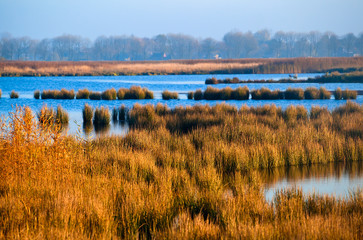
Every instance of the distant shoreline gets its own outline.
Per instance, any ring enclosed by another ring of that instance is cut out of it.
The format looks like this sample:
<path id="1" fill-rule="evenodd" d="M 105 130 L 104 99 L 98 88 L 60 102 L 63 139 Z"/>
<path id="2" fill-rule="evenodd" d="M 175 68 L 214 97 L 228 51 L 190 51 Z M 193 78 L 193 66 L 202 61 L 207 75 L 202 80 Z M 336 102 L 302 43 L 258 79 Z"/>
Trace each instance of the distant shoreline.
<path id="1" fill-rule="evenodd" d="M 292 58 L 270 59 L 231 59 L 209 60 L 179 60 L 157 61 L 83 61 L 76 62 L 64 61 L 55 62 L 37 61 L 0 61 L 0 77 L 43 76 L 113 76 L 136 75 L 177 75 L 200 74 L 278 74 L 319 73 L 333 72 L 336 71 L 342 73 L 363 70 L 363 57 L 330 57 L 328 58 Z"/>

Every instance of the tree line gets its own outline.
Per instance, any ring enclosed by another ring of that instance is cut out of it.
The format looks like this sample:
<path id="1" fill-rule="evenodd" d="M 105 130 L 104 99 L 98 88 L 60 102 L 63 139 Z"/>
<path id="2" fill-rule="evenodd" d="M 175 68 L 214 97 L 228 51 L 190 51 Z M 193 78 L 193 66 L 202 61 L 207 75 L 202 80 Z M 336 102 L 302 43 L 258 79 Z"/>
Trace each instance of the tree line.
<path id="1" fill-rule="evenodd" d="M 244 58 L 279 58 L 302 57 L 340 57 L 363 56 L 363 32 L 357 36 L 351 32 L 340 37 L 332 32 L 323 33 L 316 31 L 305 33 L 286 32 L 280 31 L 273 34 L 267 30 L 262 30 L 254 33 L 234 31 L 226 33 L 221 41 L 212 38 L 198 39 L 194 37 L 182 34 L 161 34 L 151 38 L 143 38 L 132 36 L 102 36 L 93 41 L 80 36 L 64 35 L 53 38 L 39 40 L 28 37 L 13 37 L 9 34 L 0 34 L 0 60 L 26 60 L 49 61 L 71 61 L 94 60 L 105 60 L 126 61 L 149 60 L 192 59 L 210 59 L 221 58 L 225 59 Z"/>

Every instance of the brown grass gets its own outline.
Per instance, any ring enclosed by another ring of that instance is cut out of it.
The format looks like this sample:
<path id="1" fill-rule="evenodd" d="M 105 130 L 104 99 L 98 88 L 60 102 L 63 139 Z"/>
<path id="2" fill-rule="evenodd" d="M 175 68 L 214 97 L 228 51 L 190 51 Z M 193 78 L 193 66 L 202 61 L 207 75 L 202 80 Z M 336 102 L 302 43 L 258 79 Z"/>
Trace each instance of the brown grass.
<path id="1" fill-rule="evenodd" d="M 138 118 L 139 128 L 134 125 L 126 137 L 109 137 L 89 140 L 62 134 L 45 123 L 40 127 L 29 108 L 18 108 L 8 120 L 1 118 L 0 123 L 0 239 L 7 239 L 132 239 L 136 238 L 147 239 L 258 239 L 262 238 L 283 239 L 360 239 L 362 234 L 363 195 L 361 190 L 356 190 L 344 201 L 331 196 L 305 195 L 298 189 L 286 189 L 275 194 L 273 202 L 265 201 L 259 168 L 335 161 L 351 162 L 363 160 L 362 137 L 362 106 L 350 103 L 331 112 L 321 109 L 314 109 L 314 118 L 302 117 L 304 111 L 293 106 L 289 110 L 289 118 L 285 118 L 286 112 L 274 106 L 237 109 L 229 105 L 204 106 L 170 109 L 165 106 L 134 106 L 129 117 Z M 186 126 L 187 131 L 177 131 L 181 126 Z"/>
<path id="2" fill-rule="evenodd" d="M 66 76 L 89 75 L 137 75 L 160 74 L 195 74 L 218 73 L 297 73 L 316 72 L 339 71 L 351 71 L 362 68 L 363 64 L 363 57 L 356 57 L 354 58 L 306 58 L 272 59 L 237 59 L 215 60 L 184 60 L 162 61 L 146 61 L 124 62 L 107 61 L 79 62 L 65 62 L 11 61 L 0 61 L 0 76 Z"/>

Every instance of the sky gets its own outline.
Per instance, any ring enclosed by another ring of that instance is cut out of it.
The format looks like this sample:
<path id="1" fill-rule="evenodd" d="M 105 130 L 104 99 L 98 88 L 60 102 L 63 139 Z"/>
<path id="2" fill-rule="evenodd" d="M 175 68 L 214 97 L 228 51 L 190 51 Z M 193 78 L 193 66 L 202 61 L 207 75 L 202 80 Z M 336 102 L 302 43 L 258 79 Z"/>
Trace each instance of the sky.
<path id="1" fill-rule="evenodd" d="M 330 31 L 340 35 L 351 32 L 357 35 L 363 31 L 363 0 L 0 0 L 0 33 L 7 32 L 16 37 L 27 36 L 37 39 L 50 38 L 66 34 L 76 35 L 89 38 L 93 40 L 101 35 L 108 36 L 134 35 L 140 37 L 152 37 L 159 34 L 180 33 L 200 38 L 211 37 L 215 39 L 222 39 L 225 33 L 232 31 L 253 32 L 264 29 L 269 30 L 273 33 L 279 31 L 308 32 L 314 30 L 323 32 Z"/>

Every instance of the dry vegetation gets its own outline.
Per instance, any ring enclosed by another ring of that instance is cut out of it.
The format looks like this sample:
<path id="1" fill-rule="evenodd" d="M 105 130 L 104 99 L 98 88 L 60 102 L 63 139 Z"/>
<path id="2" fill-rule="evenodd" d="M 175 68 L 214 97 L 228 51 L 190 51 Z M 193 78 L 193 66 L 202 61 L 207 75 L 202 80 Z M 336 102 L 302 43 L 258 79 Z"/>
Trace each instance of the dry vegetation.
<path id="1" fill-rule="evenodd" d="M 284 111 L 274 106 L 236 108 L 229 105 L 182 107 L 172 110 L 163 105 L 151 106 L 135 105 L 128 114 L 131 131 L 124 137 L 109 137 L 93 140 L 87 140 L 62 134 L 58 130 L 44 122 L 39 126 L 29 108 L 18 108 L 16 112 L 10 114 L 10 120 L 0 120 L 0 238 L 10 239 L 59 238 L 88 239 L 131 239 L 135 238 L 176 239 L 264 238 L 275 239 L 361 239 L 363 228 L 363 193 L 358 189 L 343 201 L 331 196 L 305 195 L 298 189 L 286 190 L 276 193 L 273 202 L 267 202 L 264 197 L 260 174 L 256 169 L 293 165 L 309 165 L 315 163 L 340 162 L 350 163 L 363 160 L 363 106 L 349 102 L 331 112 L 324 108 L 314 107 L 309 114 L 305 108 L 291 106 Z"/>
<path id="2" fill-rule="evenodd" d="M 337 71 L 333 71 L 335 72 L 327 73 L 324 75 L 313 78 L 303 79 L 297 79 L 291 78 L 275 80 L 271 79 L 251 80 L 241 80 L 237 77 L 222 79 L 218 79 L 214 77 L 205 79 L 205 84 L 225 84 L 258 83 L 264 84 L 265 83 L 317 83 L 321 84 L 328 83 L 363 83 L 363 71 L 355 71 L 342 74 Z"/>
<path id="3" fill-rule="evenodd" d="M 363 63 L 363 57 L 356 57 L 352 58 L 296 58 L 274 59 L 237 59 L 215 60 L 183 60 L 161 61 L 146 61 L 124 62 L 107 61 L 81 62 L 54 62 L 20 61 L 0 61 L 0 76 L 81 76 L 104 75 L 138 75 L 161 74 L 211 74 L 224 73 L 228 74 L 247 73 L 297 73 L 320 72 L 328 72 L 337 71 L 342 72 L 358 70 L 362 69 Z"/>
<path id="4" fill-rule="evenodd" d="M 335 91 L 329 91 L 322 87 L 318 89 L 314 87 L 309 87 L 305 89 L 299 88 L 293 88 L 289 87 L 286 91 L 281 91 L 277 89 L 272 91 L 267 88 L 263 87 L 260 89 L 256 89 L 251 91 L 251 99 L 256 100 L 278 100 L 282 99 L 293 100 L 304 100 L 323 99 L 327 100 L 331 99 L 331 93 L 333 93 L 336 100 L 343 100 L 356 99 L 359 91 L 345 89 L 343 92 L 339 87 Z M 238 87 L 234 89 L 228 87 L 220 89 L 208 86 L 205 92 L 199 89 L 194 92 L 188 92 L 188 99 L 201 100 L 248 100 L 250 92 L 247 86 L 242 87 Z"/>

